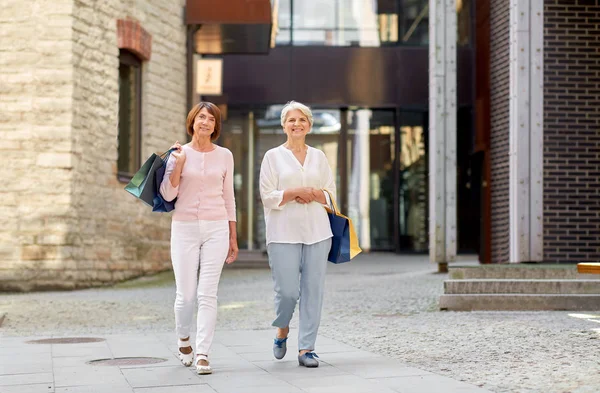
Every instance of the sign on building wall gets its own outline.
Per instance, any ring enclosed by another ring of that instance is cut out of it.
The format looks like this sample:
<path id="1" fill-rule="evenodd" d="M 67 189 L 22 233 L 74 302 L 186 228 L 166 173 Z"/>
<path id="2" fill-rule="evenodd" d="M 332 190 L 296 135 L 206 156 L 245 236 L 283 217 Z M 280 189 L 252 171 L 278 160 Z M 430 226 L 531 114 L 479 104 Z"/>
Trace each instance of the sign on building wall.
<path id="1" fill-rule="evenodd" d="M 223 63 L 222 59 L 212 59 L 201 59 L 197 60 L 196 75 L 196 92 L 201 95 L 222 95 L 222 67 Z"/>

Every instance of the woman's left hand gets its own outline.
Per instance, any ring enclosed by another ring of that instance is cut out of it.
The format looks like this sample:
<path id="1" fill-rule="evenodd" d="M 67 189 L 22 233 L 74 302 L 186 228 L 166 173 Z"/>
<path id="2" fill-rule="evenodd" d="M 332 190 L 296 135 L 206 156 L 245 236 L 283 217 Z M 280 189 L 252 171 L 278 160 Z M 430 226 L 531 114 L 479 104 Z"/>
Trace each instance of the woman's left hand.
<path id="1" fill-rule="evenodd" d="M 237 239 L 235 238 L 231 238 L 229 242 L 230 243 L 229 248 L 229 252 L 225 262 L 229 264 L 233 263 L 237 258 L 239 249 L 238 248 Z"/>

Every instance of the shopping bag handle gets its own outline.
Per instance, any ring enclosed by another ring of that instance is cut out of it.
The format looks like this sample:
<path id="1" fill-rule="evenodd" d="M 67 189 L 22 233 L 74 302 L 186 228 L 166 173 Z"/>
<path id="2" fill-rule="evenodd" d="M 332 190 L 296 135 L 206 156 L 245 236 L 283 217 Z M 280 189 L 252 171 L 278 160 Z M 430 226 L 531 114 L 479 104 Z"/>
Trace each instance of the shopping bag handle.
<path id="1" fill-rule="evenodd" d="M 322 190 L 329 196 L 329 202 L 330 202 L 328 206 L 330 210 L 332 210 L 333 213 L 337 215 L 339 211 L 339 210 L 335 201 L 335 200 L 329 191 L 325 189 Z"/>
<path id="2" fill-rule="evenodd" d="M 161 154 L 159 157 L 164 160 L 168 160 L 168 159 L 170 155 L 173 151 L 178 150 L 174 148 L 171 149 L 170 149 Z"/>

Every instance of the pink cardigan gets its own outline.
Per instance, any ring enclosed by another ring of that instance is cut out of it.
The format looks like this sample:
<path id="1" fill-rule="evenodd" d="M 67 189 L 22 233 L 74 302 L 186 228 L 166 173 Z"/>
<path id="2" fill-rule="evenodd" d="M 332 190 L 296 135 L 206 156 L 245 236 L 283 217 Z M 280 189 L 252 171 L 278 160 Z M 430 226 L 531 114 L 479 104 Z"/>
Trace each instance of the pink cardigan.
<path id="1" fill-rule="evenodd" d="M 234 173 L 234 162 L 232 153 L 228 149 L 218 146 L 211 152 L 199 152 L 187 145 L 181 146 L 186 155 L 186 160 L 181 174 L 179 187 L 173 187 L 170 181 L 170 176 L 175 166 L 175 159 L 172 155 L 168 161 L 163 179 L 159 191 L 166 201 L 170 201 L 177 197 L 175 208 L 172 219 L 176 221 L 183 221 L 202 220 L 215 221 L 219 220 L 236 221 L 236 209 L 234 195 L 233 177 Z"/>

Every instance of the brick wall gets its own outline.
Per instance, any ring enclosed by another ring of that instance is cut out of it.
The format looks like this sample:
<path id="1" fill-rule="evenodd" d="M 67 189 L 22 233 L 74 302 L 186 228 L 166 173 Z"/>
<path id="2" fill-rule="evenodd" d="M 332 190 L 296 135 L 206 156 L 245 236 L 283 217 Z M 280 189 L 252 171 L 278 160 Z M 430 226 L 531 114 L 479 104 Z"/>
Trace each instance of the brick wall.
<path id="1" fill-rule="evenodd" d="M 15 180 L 0 190 L 2 220 L 0 226 L 0 290 L 20 290 L 87 287 L 169 268 L 169 215 L 154 213 L 122 189 L 126 186 L 116 180 L 118 120 L 118 72 L 117 19 L 135 17 L 152 36 L 152 57 L 142 68 L 142 161 L 153 152 L 165 151 L 175 139 L 185 140 L 186 93 L 185 88 L 185 27 L 182 21 L 183 0 L 107 1 L 36 1 L 33 7 L 23 7 L 21 2 L 11 0 L 3 9 L 0 25 L 3 33 L 0 37 L 0 71 L 3 112 L 0 122 L 0 147 Z"/>
<path id="2" fill-rule="evenodd" d="M 509 148 L 509 29 L 509 0 L 492 0 L 490 6 L 490 60 L 491 120 L 491 200 L 492 207 L 491 218 L 492 222 L 491 247 L 491 257 L 493 263 L 507 263 L 509 259 L 509 162 L 508 158 Z"/>
<path id="3" fill-rule="evenodd" d="M 562 262 L 600 261 L 600 40 L 600 0 L 573 0 L 567 6 L 563 0 L 545 0 L 544 61 L 544 94 L 545 98 L 544 111 L 544 260 Z"/>

